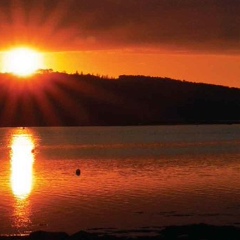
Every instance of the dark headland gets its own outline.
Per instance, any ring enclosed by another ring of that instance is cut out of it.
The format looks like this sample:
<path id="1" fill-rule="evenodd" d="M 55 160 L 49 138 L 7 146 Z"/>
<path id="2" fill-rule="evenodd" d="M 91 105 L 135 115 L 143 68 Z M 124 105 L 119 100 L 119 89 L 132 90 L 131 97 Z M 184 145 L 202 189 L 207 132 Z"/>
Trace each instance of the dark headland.
<path id="1" fill-rule="evenodd" d="M 135 232 L 127 231 L 117 231 L 110 233 L 96 232 L 92 232 L 80 231 L 74 234 L 70 235 L 64 232 L 53 232 L 39 231 L 33 232 L 28 235 L 24 236 L 0 236 L 0 240 L 146 240 L 184 240 L 240 240 L 240 228 L 232 226 L 216 226 L 204 224 L 193 224 L 195 225 L 175 226 L 170 226 L 157 230 L 156 228 L 154 232 L 147 229 L 143 230 L 139 230 Z"/>
<path id="2" fill-rule="evenodd" d="M 115 126 L 138 125 L 183 124 L 194 124 L 239 123 L 240 119 L 240 89 L 208 84 L 190 82 L 157 77 L 137 76 L 131 76 L 123 75 L 116 78 L 110 78 L 106 76 L 99 76 L 87 74 L 70 74 L 54 72 L 45 70 L 33 76 L 26 78 L 22 78 L 9 74 L 0 74 L 0 127 L 17 126 Z"/>

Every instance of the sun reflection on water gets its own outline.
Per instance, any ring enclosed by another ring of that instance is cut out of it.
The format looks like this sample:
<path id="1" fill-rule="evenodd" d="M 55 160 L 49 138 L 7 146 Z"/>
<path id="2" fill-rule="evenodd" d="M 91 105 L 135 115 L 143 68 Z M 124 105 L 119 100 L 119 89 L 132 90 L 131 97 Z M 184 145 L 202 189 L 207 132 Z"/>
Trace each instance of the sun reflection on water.
<path id="1" fill-rule="evenodd" d="M 15 198 L 14 210 L 13 215 L 13 223 L 14 227 L 21 231 L 24 229 L 27 229 L 30 223 L 31 207 L 29 196 L 30 196 L 33 187 L 34 177 L 33 170 L 33 166 L 35 158 L 35 152 L 34 154 L 35 145 L 34 141 L 33 134 L 30 130 L 22 129 L 18 129 L 11 133 L 10 145 L 11 149 L 10 154 L 10 163 L 11 167 L 10 182 L 12 192 Z"/>
<path id="2" fill-rule="evenodd" d="M 11 143 L 11 184 L 13 195 L 20 199 L 24 199 L 31 193 L 33 181 L 33 173 L 34 153 L 33 155 L 34 147 L 34 143 L 33 138 L 28 134 L 21 133 L 13 135 Z"/>

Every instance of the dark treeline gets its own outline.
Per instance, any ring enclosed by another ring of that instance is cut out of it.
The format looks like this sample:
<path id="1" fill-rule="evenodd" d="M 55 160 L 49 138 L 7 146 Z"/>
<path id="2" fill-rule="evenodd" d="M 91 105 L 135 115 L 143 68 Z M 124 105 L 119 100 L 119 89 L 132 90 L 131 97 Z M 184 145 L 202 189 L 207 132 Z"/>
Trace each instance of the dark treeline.
<path id="1" fill-rule="evenodd" d="M 213 123 L 238 123 L 240 119 L 240 89 L 207 84 L 193 83 L 165 78 L 161 78 L 141 76 L 120 76 L 116 79 L 92 75 L 57 73 L 46 71 L 28 78 L 19 78 L 10 74 L 0 74 L 0 126 L 55 126 L 59 125 L 66 126 L 86 126 L 109 125 L 141 125 L 164 124 L 190 124 Z"/>

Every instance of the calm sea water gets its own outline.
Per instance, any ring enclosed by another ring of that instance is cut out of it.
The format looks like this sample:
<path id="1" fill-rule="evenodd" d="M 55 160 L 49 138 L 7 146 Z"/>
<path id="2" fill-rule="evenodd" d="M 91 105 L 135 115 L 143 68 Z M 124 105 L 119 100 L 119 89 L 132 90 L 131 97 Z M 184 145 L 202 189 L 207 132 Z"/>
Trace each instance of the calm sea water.
<path id="1" fill-rule="evenodd" d="M 78 231 L 96 228 L 106 229 L 144 229 L 176 224 L 202 223 L 240 225 L 240 125 L 209 125 L 199 126 L 157 126 L 135 127 L 98 127 L 14 128 L 0 128 L 0 234 L 26 234 L 34 230 L 65 231 L 71 234 Z M 77 168 L 81 169 L 81 175 L 77 176 L 75 172 Z"/>

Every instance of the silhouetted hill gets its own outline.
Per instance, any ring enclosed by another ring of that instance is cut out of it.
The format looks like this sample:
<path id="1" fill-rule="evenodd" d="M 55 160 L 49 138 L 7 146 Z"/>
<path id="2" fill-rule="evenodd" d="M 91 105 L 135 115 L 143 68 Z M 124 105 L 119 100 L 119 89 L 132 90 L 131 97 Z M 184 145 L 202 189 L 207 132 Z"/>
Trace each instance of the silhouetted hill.
<path id="1" fill-rule="evenodd" d="M 66 126 L 105 125 L 176 124 L 203 123 L 235 123 L 240 121 L 240 89 L 200 83 L 193 83 L 165 78 L 161 78 L 141 76 L 127 76 L 123 75 L 116 79 L 91 75 L 67 74 L 61 73 L 45 72 L 34 76 L 30 78 L 21 78 L 8 74 L 0 74 L 0 126 L 51 126 L 62 125 Z"/>

